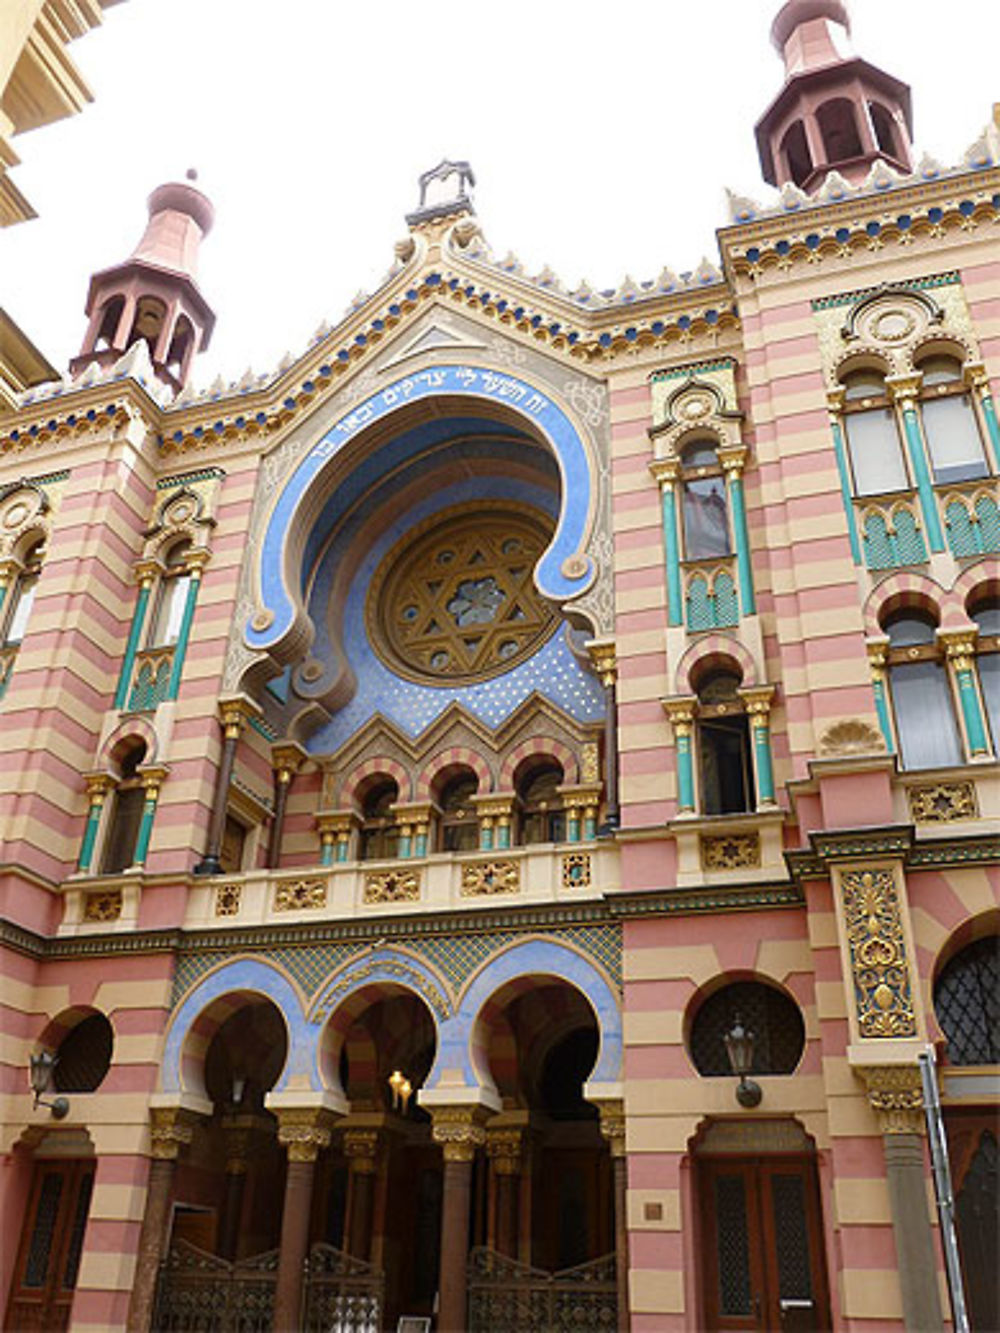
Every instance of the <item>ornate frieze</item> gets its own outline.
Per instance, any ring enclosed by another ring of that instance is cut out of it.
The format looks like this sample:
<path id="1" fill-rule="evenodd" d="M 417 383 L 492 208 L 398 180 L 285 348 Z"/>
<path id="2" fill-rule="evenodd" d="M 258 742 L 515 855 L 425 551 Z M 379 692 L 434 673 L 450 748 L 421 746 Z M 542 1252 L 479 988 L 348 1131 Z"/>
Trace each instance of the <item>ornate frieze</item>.
<path id="1" fill-rule="evenodd" d="M 434 1141 L 442 1146 L 445 1162 L 472 1162 L 478 1149 L 486 1143 L 486 1131 L 482 1123 L 486 1113 L 483 1107 L 476 1106 L 444 1106 L 433 1110 L 432 1134 Z"/>
<path id="2" fill-rule="evenodd" d="M 844 869 L 840 877 L 845 933 L 851 964 L 858 1030 L 861 1038 L 889 1038 L 917 1036 L 917 1023 L 907 959 L 902 914 L 896 876 L 892 868 L 874 870 Z"/>
<path id="3" fill-rule="evenodd" d="M 418 901 L 420 897 L 420 878 L 419 871 L 392 869 L 384 871 L 366 873 L 363 894 L 363 902 L 368 905 Z"/>
<path id="4" fill-rule="evenodd" d="M 492 859 L 487 861 L 466 862 L 462 867 L 461 887 L 460 892 L 462 897 L 470 897 L 518 893 L 520 888 L 519 863 L 512 860 Z"/>
<path id="5" fill-rule="evenodd" d="M 915 824 L 945 823 L 960 820 L 976 819 L 978 815 L 975 786 L 972 782 L 943 782 L 910 786 L 907 791 L 911 816 Z"/>
<path id="6" fill-rule="evenodd" d="M 279 912 L 322 909 L 327 904 L 327 880 L 317 878 L 308 878 L 299 880 L 278 882 L 275 887 L 273 910 Z"/>
<path id="7" fill-rule="evenodd" d="M 757 868 L 761 865 L 760 836 L 755 833 L 734 833 L 723 835 L 702 835 L 700 839 L 701 866 L 706 870 L 730 870 L 746 868 Z"/>
<path id="8" fill-rule="evenodd" d="M 885 1134 L 918 1134 L 924 1131 L 923 1097 L 920 1069 L 915 1065 L 860 1066 L 856 1071 L 863 1079 L 867 1088 L 869 1101 L 876 1114 L 881 1132 Z"/>
<path id="9" fill-rule="evenodd" d="M 333 1117 L 325 1108 L 311 1107 L 282 1108 L 277 1111 L 278 1123 L 277 1137 L 279 1144 L 286 1148 L 289 1162 L 314 1162 L 321 1151 L 330 1145 Z"/>
<path id="10" fill-rule="evenodd" d="M 241 909 L 242 885 L 238 883 L 222 884 L 216 886 L 214 898 L 214 913 L 216 917 L 225 917 L 238 915 Z"/>
<path id="11" fill-rule="evenodd" d="M 189 1112 L 179 1107 L 157 1107 L 150 1110 L 150 1150 L 152 1158 L 164 1160 L 177 1160 L 182 1149 L 192 1142 L 194 1125 L 193 1118 Z"/>

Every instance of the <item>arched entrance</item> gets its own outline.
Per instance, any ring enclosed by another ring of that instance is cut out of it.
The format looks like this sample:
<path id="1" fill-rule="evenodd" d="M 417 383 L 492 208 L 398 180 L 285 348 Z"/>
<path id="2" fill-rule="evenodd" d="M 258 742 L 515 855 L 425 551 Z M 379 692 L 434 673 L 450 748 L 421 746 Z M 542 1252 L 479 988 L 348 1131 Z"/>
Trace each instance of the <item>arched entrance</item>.
<path id="1" fill-rule="evenodd" d="M 599 1058 L 600 1032 L 593 1008 L 578 989 L 557 977 L 537 976 L 512 979 L 492 995 L 481 1014 L 475 1041 L 501 1101 L 502 1110 L 486 1125 L 486 1156 L 477 1160 L 473 1180 L 473 1242 L 468 1265 L 469 1333 L 493 1333 L 536 1327 L 616 1327 L 617 1310 L 613 1173 L 609 1148 L 601 1132 L 598 1110 L 584 1098 L 584 1086 Z"/>
<path id="2" fill-rule="evenodd" d="M 408 988 L 383 980 L 354 989 L 332 1013 L 321 1036 L 319 1057 L 325 1083 L 343 1091 L 349 1109 L 339 1122 L 329 1149 L 319 1159 L 312 1225 L 314 1262 L 322 1245 L 357 1264 L 369 1265 L 371 1281 L 379 1286 L 382 1328 L 395 1328 L 400 1316 L 431 1317 L 437 1290 L 441 1201 L 441 1155 L 432 1140 L 430 1116 L 418 1104 L 417 1095 L 433 1064 L 438 1044 L 435 1020 L 424 1000 Z"/>

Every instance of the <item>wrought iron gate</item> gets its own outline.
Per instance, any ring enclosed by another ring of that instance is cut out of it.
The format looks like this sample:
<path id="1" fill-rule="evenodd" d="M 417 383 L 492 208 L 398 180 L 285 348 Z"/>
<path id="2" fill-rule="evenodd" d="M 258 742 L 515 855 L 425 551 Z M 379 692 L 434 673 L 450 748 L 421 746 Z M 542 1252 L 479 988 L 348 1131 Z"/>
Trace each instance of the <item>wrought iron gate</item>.
<path id="1" fill-rule="evenodd" d="M 206 1253 L 185 1240 L 176 1242 L 161 1266 L 152 1326 L 153 1333 L 271 1333 L 279 1251 L 275 1250 L 234 1263 Z M 384 1291 L 384 1276 L 371 1266 L 325 1244 L 313 1245 L 305 1267 L 303 1301 L 305 1333 L 380 1333 Z"/>
<path id="2" fill-rule="evenodd" d="M 484 1247 L 470 1252 L 468 1270 L 469 1333 L 582 1333 L 613 1333 L 617 1326 L 618 1299 L 615 1260 L 612 1254 L 576 1267 L 552 1273 L 533 1268 Z"/>

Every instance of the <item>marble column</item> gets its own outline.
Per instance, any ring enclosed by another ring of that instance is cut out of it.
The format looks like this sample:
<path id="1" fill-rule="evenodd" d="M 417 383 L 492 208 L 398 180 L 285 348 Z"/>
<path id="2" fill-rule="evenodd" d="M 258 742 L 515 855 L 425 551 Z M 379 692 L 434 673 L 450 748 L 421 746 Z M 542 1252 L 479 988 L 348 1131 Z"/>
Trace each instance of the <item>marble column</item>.
<path id="1" fill-rule="evenodd" d="M 857 1069 L 867 1085 L 869 1100 L 876 1114 L 883 1137 L 888 1189 L 905 1328 L 911 1333 L 942 1333 L 944 1326 L 939 1287 L 938 1268 L 928 1194 L 928 1176 L 923 1145 L 924 1119 L 920 1069 L 916 1065 L 897 1064 L 888 1066 L 868 1066 Z"/>
<path id="2" fill-rule="evenodd" d="M 330 1144 L 332 1119 L 329 1112 L 321 1108 L 298 1107 L 278 1110 L 278 1140 L 287 1150 L 288 1160 L 275 1291 L 273 1333 L 296 1333 L 300 1330 L 304 1271 L 308 1251 L 309 1231 L 316 1162 L 320 1151 Z"/>
<path id="3" fill-rule="evenodd" d="M 630 1322 L 628 1292 L 629 1272 L 627 1206 L 627 1170 L 625 1113 L 623 1102 L 598 1102 L 601 1133 L 608 1142 L 612 1158 L 617 1297 L 617 1328 L 620 1333 L 628 1333 Z"/>
<path id="4" fill-rule="evenodd" d="M 467 1291 L 466 1274 L 473 1164 L 477 1149 L 483 1146 L 486 1138 L 482 1123 L 485 1113 L 481 1107 L 451 1106 L 433 1110 L 433 1138 L 443 1148 L 444 1164 L 440 1260 L 438 1333 L 466 1333 Z"/>
<path id="5" fill-rule="evenodd" d="M 377 1130 L 356 1129 L 344 1131 L 343 1148 L 349 1169 L 348 1216 L 345 1228 L 346 1249 L 352 1257 L 366 1261 L 371 1259 L 372 1248 L 377 1160 L 379 1136 Z"/>
<path id="6" fill-rule="evenodd" d="M 277 869 L 280 864 L 282 842 L 288 797 L 293 779 L 307 756 L 301 746 L 294 742 L 284 742 L 272 748 L 272 763 L 274 778 L 275 802 L 266 862 L 267 869 Z"/>
<path id="7" fill-rule="evenodd" d="M 937 639 L 945 649 L 949 666 L 952 671 L 961 706 L 963 727 L 969 758 L 982 759 L 989 756 L 989 746 L 983 710 L 975 680 L 975 657 L 977 629 L 937 631 Z"/>
<path id="8" fill-rule="evenodd" d="M 171 1218 L 171 1203 L 174 1177 L 180 1151 L 189 1145 L 193 1136 L 193 1116 L 178 1107 L 152 1109 L 150 1113 L 150 1145 L 151 1163 L 145 1206 L 139 1239 L 134 1281 L 126 1325 L 128 1333 L 146 1333 L 150 1328 L 161 1262 L 166 1248 Z"/>
<path id="9" fill-rule="evenodd" d="M 249 717 L 260 712 L 257 705 L 247 698 L 241 697 L 220 701 L 220 716 L 223 733 L 223 744 L 213 801 L 212 815 L 205 854 L 194 870 L 194 874 L 205 875 L 221 873 L 220 855 L 227 811 L 228 797 L 233 775 L 239 739 Z"/>
<path id="10" fill-rule="evenodd" d="M 695 811 L 695 794 L 693 752 L 694 717 L 698 701 L 693 697 L 680 696 L 663 700 L 663 707 L 672 726 L 675 742 L 677 770 L 677 806 L 679 815 L 692 815 Z"/>
<path id="11" fill-rule="evenodd" d="M 520 1180 L 522 1169 L 522 1131 L 517 1128 L 489 1129 L 486 1140 L 486 1148 L 495 1182 L 495 1224 L 493 1229 L 496 1251 L 515 1260 L 518 1254 L 518 1219 L 520 1199 Z"/>
<path id="12" fill-rule="evenodd" d="M 618 737 L 617 732 L 617 695 L 616 691 L 617 669 L 616 650 L 613 642 L 590 641 L 588 651 L 605 691 L 605 771 L 604 776 L 605 798 L 605 821 L 601 831 L 605 835 L 613 834 L 620 827 Z"/>

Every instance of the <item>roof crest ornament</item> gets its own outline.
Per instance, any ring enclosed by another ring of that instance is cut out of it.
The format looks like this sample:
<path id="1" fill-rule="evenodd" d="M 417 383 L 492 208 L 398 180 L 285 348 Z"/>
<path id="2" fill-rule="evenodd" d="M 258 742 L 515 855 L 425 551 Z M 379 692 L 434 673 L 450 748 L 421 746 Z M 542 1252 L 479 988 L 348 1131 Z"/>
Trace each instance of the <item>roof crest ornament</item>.
<path id="1" fill-rule="evenodd" d="M 419 177 L 420 200 L 417 209 L 406 215 L 406 222 L 412 227 L 460 213 L 475 214 L 469 187 L 475 187 L 475 176 L 468 161 L 457 161 L 443 159 L 439 164 Z"/>

